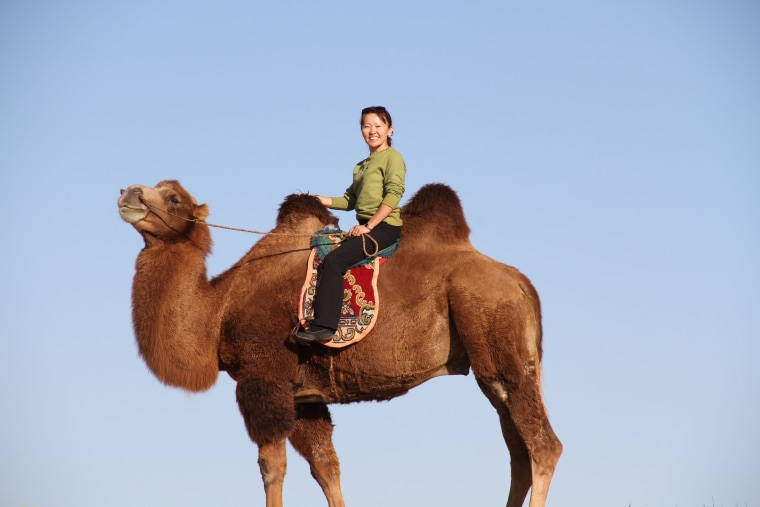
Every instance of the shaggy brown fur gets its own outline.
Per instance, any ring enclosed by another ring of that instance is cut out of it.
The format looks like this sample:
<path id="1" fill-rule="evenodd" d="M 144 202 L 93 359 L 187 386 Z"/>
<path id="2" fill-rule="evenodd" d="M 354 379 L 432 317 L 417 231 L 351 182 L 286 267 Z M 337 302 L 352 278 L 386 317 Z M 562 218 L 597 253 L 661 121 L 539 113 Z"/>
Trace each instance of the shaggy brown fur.
<path id="1" fill-rule="evenodd" d="M 209 281 L 204 263 L 211 246 L 206 205 L 200 205 L 175 181 L 163 181 L 154 188 L 131 186 L 119 198 L 120 214 L 142 234 L 146 245 L 138 256 L 133 286 L 133 320 L 139 351 L 154 374 L 165 383 L 195 392 L 212 386 L 220 369 L 237 381 L 237 401 L 251 439 L 259 446 L 259 460 L 268 507 L 281 507 L 286 460 L 286 438 L 306 458 L 331 507 L 343 507 L 338 459 L 331 442 L 332 428 L 327 404 L 391 399 L 436 376 L 473 373 L 481 389 L 497 411 L 512 461 L 512 477 L 507 507 L 520 507 L 532 487 L 530 507 L 542 507 L 562 447 L 549 424 L 541 392 L 541 319 L 538 295 L 528 279 L 514 268 L 490 259 L 473 248 L 459 198 L 449 187 L 437 183 L 423 187 L 403 209 L 404 227 L 398 252 L 384 264 L 377 286 L 383 302 L 372 336 L 343 350 L 298 346 L 291 335 L 297 321 L 297 299 L 306 267 L 311 233 L 337 220 L 310 195 L 291 195 L 281 204 L 275 227 L 230 269 Z"/>

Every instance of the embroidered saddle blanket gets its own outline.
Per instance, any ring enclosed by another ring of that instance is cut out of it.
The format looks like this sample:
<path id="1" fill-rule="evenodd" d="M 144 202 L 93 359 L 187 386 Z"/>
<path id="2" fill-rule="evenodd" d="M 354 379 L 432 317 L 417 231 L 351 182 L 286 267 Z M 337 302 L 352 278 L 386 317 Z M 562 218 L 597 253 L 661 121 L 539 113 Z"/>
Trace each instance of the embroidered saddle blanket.
<path id="1" fill-rule="evenodd" d="M 351 267 L 344 277 L 344 294 L 338 330 L 332 340 L 320 343 L 331 348 L 340 348 L 357 342 L 364 338 L 374 327 L 379 309 L 379 295 L 377 289 L 377 281 L 380 267 L 398 247 L 397 243 L 363 260 Z M 318 278 L 318 269 L 324 258 L 333 248 L 337 247 L 341 239 L 341 230 L 328 226 L 328 228 L 315 233 L 311 243 L 312 248 L 308 260 L 306 278 L 301 290 L 298 305 L 298 314 L 301 325 L 307 327 L 314 316 L 313 303 L 315 297 Z"/>

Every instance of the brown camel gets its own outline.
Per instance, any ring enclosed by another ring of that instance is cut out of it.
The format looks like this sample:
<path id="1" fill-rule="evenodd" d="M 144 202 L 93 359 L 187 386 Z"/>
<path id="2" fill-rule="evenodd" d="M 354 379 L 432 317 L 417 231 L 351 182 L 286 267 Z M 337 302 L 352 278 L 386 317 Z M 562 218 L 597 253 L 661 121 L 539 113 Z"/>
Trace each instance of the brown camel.
<path id="1" fill-rule="evenodd" d="M 281 507 L 286 461 L 286 439 L 307 460 L 331 507 L 343 507 L 338 459 L 333 446 L 329 404 L 391 399 L 436 376 L 473 373 L 479 386 L 499 414 L 502 432 L 511 456 L 511 483 L 506 507 L 520 507 L 531 489 L 530 507 L 544 507 L 550 482 L 562 448 L 547 418 L 541 390 L 542 331 L 539 298 L 530 281 L 516 269 L 481 254 L 470 244 L 468 227 L 457 195 L 443 184 L 424 185 L 403 209 L 404 229 L 399 249 L 382 267 L 378 285 L 382 305 L 372 334 L 362 341 L 343 349 L 298 345 L 291 334 L 297 322 L 297 299 L 306 271 L 310 234 L 338 220 L 310 195 L 289 195 L 280 207 L 275 228 L 258 241 L 245 256 L 225 272 L 209 280 L 204 262 L 211 245 L 207 205 L 201 205 L 176 181 L 162 181 L 154 188 L 135 185 L 122 192 L 118 202 L 121 216 L 143 236 L 145 245 L 137 257 L 132 296 L 134 329 L 140 353 L 159 381 L 190 391 L 203 391 L 214 385 L 219 371 L 226 371 L 236 382 L 237 401 L 251 440 L 257 444 L 267 507 Z"/>

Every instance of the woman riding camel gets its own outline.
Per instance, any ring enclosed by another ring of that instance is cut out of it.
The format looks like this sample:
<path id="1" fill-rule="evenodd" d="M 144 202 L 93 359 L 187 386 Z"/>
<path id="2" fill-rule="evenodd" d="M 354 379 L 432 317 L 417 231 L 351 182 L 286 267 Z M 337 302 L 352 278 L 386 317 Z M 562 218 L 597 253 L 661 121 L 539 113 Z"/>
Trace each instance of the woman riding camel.
<path id="1" fill-rule="evenodd" d="M 314 319 L 307 330 L 299 330 L 295 336 L 300 343 L 311 343 L 332 339 L 338 327 L 343 299 L 343 277 L 349 268 L 366 257 L 362 235 L 369 235 L 377 244 L 377 252 L 394 244 L 400 237 L 402 223 L 399 204 L 405 189 L 406 166 L 401 154 L 391 146 L 393 131 L 391 115 L 383 106 L 372 106 L 362 110 L 360 123 L 363 138 L 369 149 L 369 156 L 354 167 L 352 183 L 341 197 L 314 196 L 326 207 L 338 210 L 355 210 L 358 224 L 348 231 L 348 238 L 326 256 L 322 264 L 314 304 Z"/>

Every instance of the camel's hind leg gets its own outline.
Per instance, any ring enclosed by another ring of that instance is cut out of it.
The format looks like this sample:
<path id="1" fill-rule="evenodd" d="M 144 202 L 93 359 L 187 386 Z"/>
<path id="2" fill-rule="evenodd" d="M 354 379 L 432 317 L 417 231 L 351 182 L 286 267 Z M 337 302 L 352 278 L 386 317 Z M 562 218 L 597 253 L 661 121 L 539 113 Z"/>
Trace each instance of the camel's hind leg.
<path id="1" fill-rule="evenodd" d="M 511 481 L 507 507 L 521 507 L 527 495 L 532 483 L 531 464 L 529 453 L 524 441 L 520 436 L 514 424 L 504 403 L 500 401 L 499 396 L 492 393 L 493 389 L 490 385 L 477 380 L 481 389 L 496 409 L 500 419 L 502 433 L 508 448 L 511 460 Z"/>
<path id="2" fill-rule="evenodd" d="M 333 427 L 327 405 L 319 403 L 297 405 L 295 425 L 289 439 L 296 451 L 304 457 L 309 463 L 312 475 L 321 487 L 327 499 L 328 507 L 345 507 L 340 484 L 340 470 L 339 461 L 332 442 Z"/>
<path id="3" fill-rule="evenodd" d="M 511 455 L 511 483 L 507 507 L 521 507 L 528 492 L 532 487 L 529 507 L 544 507 L 553 473 L 562 450 L 562 446 L 551 427 L 542 401 L 540 388 L 537 378 L 526 375 L 525 382 L 518 388 L 511 387 L 506 381 L 478 378 L 478 384 L 496 409 L 500 417 L 502 432 Z"/>
<path id="4" fill-rule="evenodd" d="M 562 447 L 549 422 L 541 390 L 541 368 L 542 346 L 541 313 L 539 297 L 529 280 L 515 269 L 473 253 L 468 259 L 463 258 L 457 270 L 450 274 L 449 304 L 453 335 L 459 338 L 467 351 L 473 373 L 481 388 L 497 411 L 501 420 L 501 427 L 513 461 L 512 481 L 507 507 L 521 507 L 528 490 L 530 489 L 530 507 L 544 507 L 549 487 Z"/>

